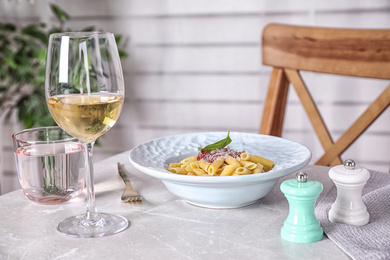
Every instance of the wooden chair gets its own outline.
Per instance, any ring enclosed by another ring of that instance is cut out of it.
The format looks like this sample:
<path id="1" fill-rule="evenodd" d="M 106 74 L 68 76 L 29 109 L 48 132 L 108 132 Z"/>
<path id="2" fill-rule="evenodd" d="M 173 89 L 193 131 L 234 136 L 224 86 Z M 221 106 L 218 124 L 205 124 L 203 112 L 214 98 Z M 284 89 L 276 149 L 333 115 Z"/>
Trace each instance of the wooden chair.
<path id="1" fill-rule="evenodd" d="M 312 124 L 324 150 L 324 154 L 314 164 L 332 166 L 342 164 L 340 156 L 374 121 L 390 104 L 390 84 L 379 96 L 336 142 L 334 142 L 324 122 L 310 93 L 301 76 L 300 71 L 307 71 L 369 78 L 390 79 L 390 30 L 338 29 L 271 24 L 265 27 L 262 37 L 262 60 L 264 65 L 273 66 L 259 133 L 277 136 L 281 136 L 289 84 L 293 86 Z"/>

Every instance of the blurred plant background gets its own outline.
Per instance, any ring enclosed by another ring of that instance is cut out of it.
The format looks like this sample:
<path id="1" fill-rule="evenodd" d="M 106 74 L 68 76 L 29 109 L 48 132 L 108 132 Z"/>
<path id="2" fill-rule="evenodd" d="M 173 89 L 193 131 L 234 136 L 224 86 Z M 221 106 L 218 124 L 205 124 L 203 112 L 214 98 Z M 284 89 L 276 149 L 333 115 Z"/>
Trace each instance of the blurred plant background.
<path id="1" fill-rule="evenodd" d="M 17 118 L 22 123 L 25 128 L 44 126 L 56 125 L 49 112 L 46 103 L 44 90 L 46 55 L 48 43 L 50 34 L 73 30 L 65 25 L 70 19 L 70 15 L 63 10 L 57 5 L 49 3 L 51 11 L 56 19 L 57 23 L 54 27 L 42 22 L 30 24 L 26 26 L 20 26 L 10 23 L 0 23 L 0 116 L 4 116 L 7 120 L 13 112 L 17 112 Z M 89 26 L 80 31 L 91 31 L 96 30 L 95 26 Z M 122 50 L 118 50 L 121 58 L 126 57 L 127 53 Z M 118 46 L 121 41 L 121 35 L 116 36 Z"/>

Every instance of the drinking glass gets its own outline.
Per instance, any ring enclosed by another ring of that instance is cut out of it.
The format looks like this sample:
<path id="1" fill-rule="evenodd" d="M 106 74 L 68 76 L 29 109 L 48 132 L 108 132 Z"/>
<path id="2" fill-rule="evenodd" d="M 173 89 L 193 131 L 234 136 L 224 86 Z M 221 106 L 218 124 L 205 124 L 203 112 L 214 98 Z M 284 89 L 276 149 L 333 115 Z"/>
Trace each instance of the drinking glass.
<path id="1" fill-rule="evenodd" d="M 15 158 L 20 186 L 25 197 L 36 202 L 46 204 L 54 204 L 67 201 L 77 196 L 82 192 L 84 185 L 84 167 L 83 148 L 76 138 L 70 136 L 58 126 L 53 126 L 49 127 L 41 127 L 23 130 L 17 132 L 12 135 Z"/>
<path id="2" fill-rule="evenodd" d="M 93 161 L 93 149 L 96 139 L 110 129 L 116 122 L 121 112 L 124 100 L 124 79 L 117 47 L 113 33 L 104 32 L 70 32 L 68 33 L 58 33 L 50 35 L 47 55 L 45 86 L 46 101 L 50 112 L 57 124 L 70 135 L 77 138 L 83 146 L 85 161 L 85 176 L 87 196 L 87 208 L 86 213 L 82 215 L 69 217 L 58 224 L 57 229 L 61 232 L 73 237 L 101 237 L 115 234 L 127 228 L 129 224 L 126 218 L 118 215 L 97 212 L 95 201 Z"/>

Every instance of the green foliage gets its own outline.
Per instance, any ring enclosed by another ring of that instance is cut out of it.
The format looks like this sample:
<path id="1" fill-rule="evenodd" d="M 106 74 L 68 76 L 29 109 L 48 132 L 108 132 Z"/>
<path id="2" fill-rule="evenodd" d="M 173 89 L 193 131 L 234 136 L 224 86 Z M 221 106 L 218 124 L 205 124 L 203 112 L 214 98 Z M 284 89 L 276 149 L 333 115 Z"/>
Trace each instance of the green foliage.
<path id="1" fill-rule="evenodd" d="M 44 90 L 46 57 L 48 42 L 50 34 L 59 32 L 72 31 L 72 28 L 65 28 L 65 23 L 70 20 L 70 16 L 58 6 L 54 4 L 50 4 L 51 10 L 58 22 L 57 26 L 55 25 L 49 28 L 47 24 L 41 23 L 31 24 L 23 27 L 19 27 L 10 23 L 0 23 L 0 113 L 7 113 L 6 118 L 16 109 L 18 113 L 18 118 L 23 124 L 25 128 L 56 125 L 48 110 L 46 103 Z M 89 26 L 81 31 L 91 31 L 95 30 L 95 26 Z M 119 50 L 121 58 L 128 56 L 125 51 Z M 119 34 L 116 38 L 118 45 L 122 37 Z"/>
<path id="2" fill-rule="evenodd" d="M 207 146 L 203 148 L 199 147 L 198 150 L 203 151 L 210 151 L 218 149 L 221 149 L 225 147 L 231 143 L 232 141 L 229 135 L 230 133 L 230 131 L 229 131 L 226 138 L 223 139 L 215 143 L 208 145 Z"/>

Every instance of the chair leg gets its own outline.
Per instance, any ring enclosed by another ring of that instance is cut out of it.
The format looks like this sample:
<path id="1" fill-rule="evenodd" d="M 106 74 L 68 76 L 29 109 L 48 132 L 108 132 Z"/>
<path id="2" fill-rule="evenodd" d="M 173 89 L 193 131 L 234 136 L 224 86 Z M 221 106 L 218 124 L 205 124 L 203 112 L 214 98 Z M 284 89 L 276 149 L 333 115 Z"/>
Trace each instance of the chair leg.
<path id="1" fill-rule="evenodd" d="M 334 145 L 334 143 L 329 131 L 315 103 L 307 87 L 300 74 L 297 70 L 285 69 L 286 76 L 291 83 L 295 89 L 307 114 L 315 131 L 317 136 L 319 139 L 324 150 L 326 150 Z M 317 165 L 337 165 L 342 163 L 340 156 L 336 156 L 336 158 L 333 158 L 331 162 L 325 164 L 315 163 Z"/>
<path id="2" fill-rule="evenodd" d="M 274 68 L 272 72 L 271 77 L 269 84 L 267 96 L 265 102 L 261 124 L 259 132 L 260 134 L 264 134 L 276 136 L 281 136 L 284 118 L 285 109 L 286 105 L 289 83 L 285 75 L 283 70 L 278 68 Z"/>

